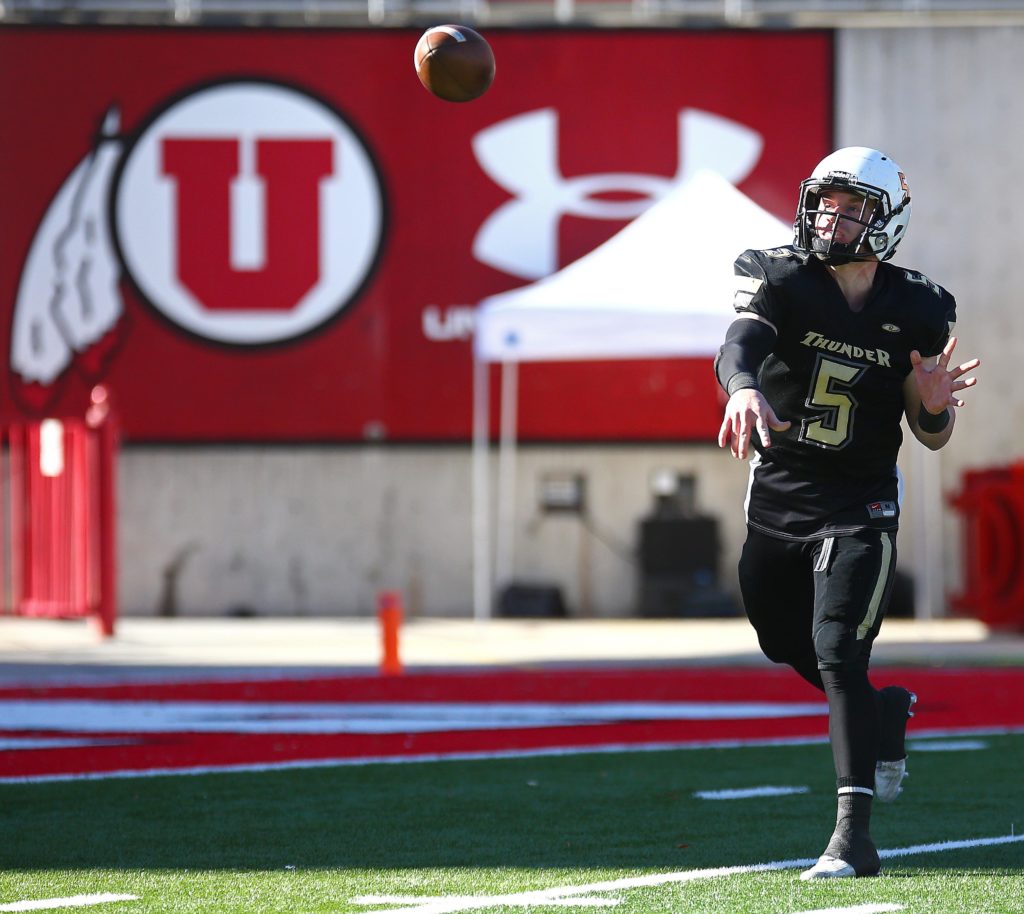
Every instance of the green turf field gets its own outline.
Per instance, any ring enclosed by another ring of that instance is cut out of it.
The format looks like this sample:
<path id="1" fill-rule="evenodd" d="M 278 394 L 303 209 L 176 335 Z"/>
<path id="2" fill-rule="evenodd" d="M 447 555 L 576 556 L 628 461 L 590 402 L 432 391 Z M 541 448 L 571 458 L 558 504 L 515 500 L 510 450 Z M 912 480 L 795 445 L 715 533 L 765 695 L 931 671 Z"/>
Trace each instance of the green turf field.
<path id="1" fill-rule="evenodd" d="M 777 914 L 848 910 L 857 914 L 902 910 L 912 914 L 1018 914 L 1024 910 L 1024 842 L 885 858 L 882 878 L 800 883 L 797 868 L 714 875 L 694 871 L 815 858 L 830 836 L 835 807 L 829 747 L 817 745 L 629 753 L 308 769 L 282 772 L 141 778 L 0 786 L 0 912 L 25 901 L 105 892 L 139 897 L 76 910 L 131 914 L 348 912 L 413 910 L 430 914 L 462 910 L 551 912 L 612 907 L 619 913 Z M 907 790 L 895 805 L 876 804 L 872 834 L 881 850 L 1024 833 L 1024 735 L 983 738 L 988 748 L 976 751 L 912 752 Z M 716 801 L 694 798 L 694 791 L 766 785 L 808 787 L 810 792 L 788 796 Z M 492 899 L 532 891 L 547 895 Z"/>

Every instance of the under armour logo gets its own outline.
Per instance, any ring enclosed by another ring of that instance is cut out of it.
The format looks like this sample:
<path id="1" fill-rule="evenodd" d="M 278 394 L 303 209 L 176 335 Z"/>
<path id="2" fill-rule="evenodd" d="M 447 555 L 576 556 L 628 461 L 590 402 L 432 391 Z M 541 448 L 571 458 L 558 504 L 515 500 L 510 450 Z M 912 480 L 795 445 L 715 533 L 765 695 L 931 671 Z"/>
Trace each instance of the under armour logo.
<path id="1" fill-rule="evenodd" d="M 473 139 L 473 151 L 485 173 L 515 197 L 498 207 L 482 224 L 474 240 L 473 254 L 480 262 L 527 279 L 538 279 L 558 269 L 558 225 L 564 215 L 607 220 L 626 220 L 634 218 L 700 169 L 710 169 L 737 185 L 754 169 L 764 145 L 761 134 L 737 122 L 698 109 L 682 109 L 678 116 L 679 165 L 674 177 L 636 173 L 610 173 L 563 177 L 558 166 L 558 114 L 553 108 L 545 108 L 512 117 L 479 132 Z M 600 199 L 599 195 L 613 191 L 628 192 L 637 196 L 623 200 Z"/>

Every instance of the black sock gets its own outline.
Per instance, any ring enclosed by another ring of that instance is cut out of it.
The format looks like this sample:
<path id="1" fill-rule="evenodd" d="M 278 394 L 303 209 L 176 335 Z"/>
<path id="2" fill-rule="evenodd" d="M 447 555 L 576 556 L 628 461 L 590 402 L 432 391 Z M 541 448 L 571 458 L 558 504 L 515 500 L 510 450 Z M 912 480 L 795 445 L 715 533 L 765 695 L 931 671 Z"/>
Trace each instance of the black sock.
<path id="1" fill-rule="evenodd" d="M 870 835 L 870 820 L 872 797 L 869 793 L 853 792 L 855 793 L 840 793 L 838 797 L 836 827 L 824 854 L 841 860 L 853 867 L 858 876 L 874 875 L 880 868 L 880 860 Z"/>

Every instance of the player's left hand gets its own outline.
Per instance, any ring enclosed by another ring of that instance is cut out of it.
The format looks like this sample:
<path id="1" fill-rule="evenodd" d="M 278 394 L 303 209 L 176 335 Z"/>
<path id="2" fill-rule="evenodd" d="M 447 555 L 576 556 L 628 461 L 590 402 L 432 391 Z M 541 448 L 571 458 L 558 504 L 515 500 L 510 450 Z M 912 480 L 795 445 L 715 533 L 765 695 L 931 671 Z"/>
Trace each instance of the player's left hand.
<path id="1" fill-rule="evenodd" d="M 958 339 L 952 335 L 933 366 L 926 365 L 918 350 L 911 351 L 910 356 L 914 379 L 923 408 L 929 412 L 937 415 L 949 406 L 958 407 L 964 406 L 964 401 L 957 396 L 959 392 L 978 383 L 976 377 L 962 377 L 980 365 L 980 360 L 976 358 L 970 360 L 951 369 L 948 367 Z"/>

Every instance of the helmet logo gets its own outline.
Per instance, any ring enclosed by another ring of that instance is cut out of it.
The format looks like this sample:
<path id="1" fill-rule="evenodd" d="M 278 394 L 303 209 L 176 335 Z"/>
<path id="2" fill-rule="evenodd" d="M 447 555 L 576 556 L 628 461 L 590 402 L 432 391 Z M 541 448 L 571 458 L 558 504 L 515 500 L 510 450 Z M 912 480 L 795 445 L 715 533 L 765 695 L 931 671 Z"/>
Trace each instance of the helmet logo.
<path id="1" fill-rule="evenodd" d="M 901 189 L 906 192 L 909 192 L 909 187 L 905 176 L 903 172 L 898 172 L 899 179 L 901 184 Z"/>

